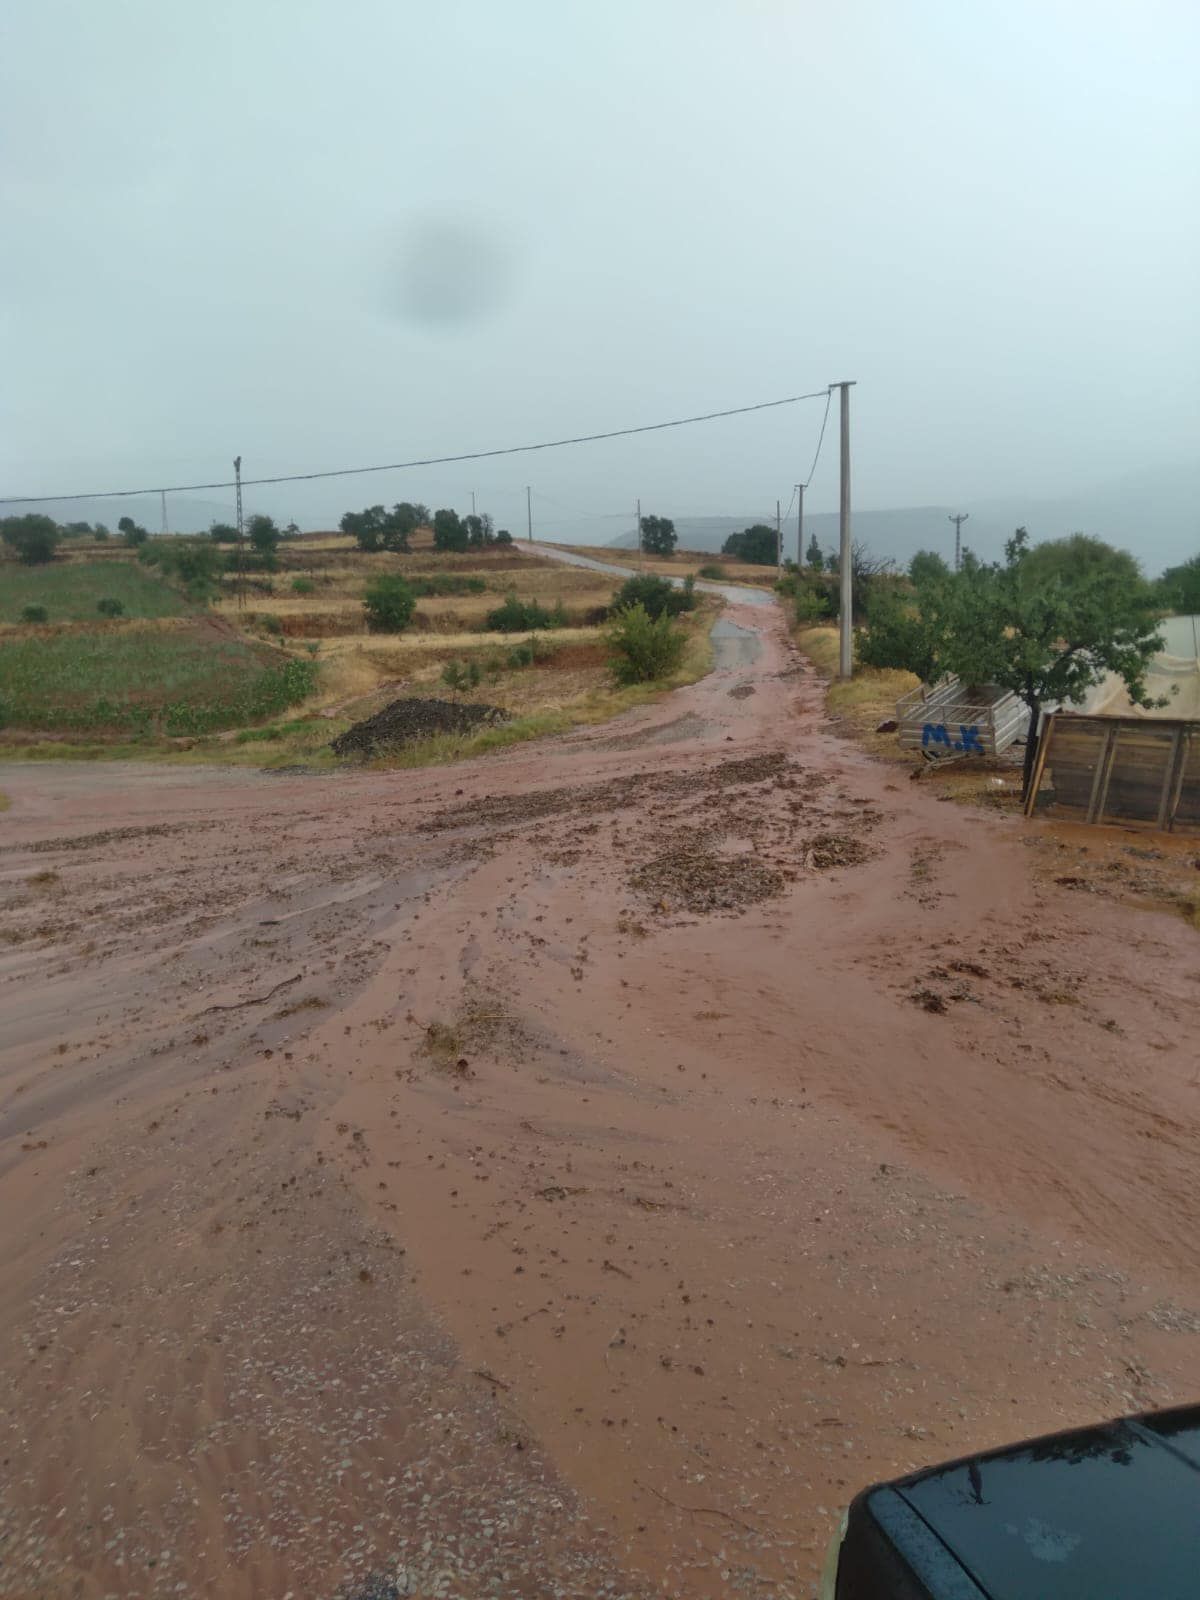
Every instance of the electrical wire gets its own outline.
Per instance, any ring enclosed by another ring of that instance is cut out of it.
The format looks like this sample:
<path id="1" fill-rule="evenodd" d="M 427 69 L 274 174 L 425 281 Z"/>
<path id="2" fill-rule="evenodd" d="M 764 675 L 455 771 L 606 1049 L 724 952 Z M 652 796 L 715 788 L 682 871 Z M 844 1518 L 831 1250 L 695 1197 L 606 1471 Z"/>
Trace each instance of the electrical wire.
<path id="1" fill-rule="evenodd" d="M 807 490 L 812 481 L 820 455 L 830 410 L 833 390 L 831 385 L 826 392 L 826 405 L 815 453 L 808 477 L 805 481 L 803 487 Z"/>
<path id="2" fill-rule="evenodd" d="M 800 395 L 652 424 L 623 428 L 531 444 L 361 467 L 242 479 L 242 488 L 352 476 L 463 462 L 539 451 L 674 428 L 793 404 L 831 394 L 828 389 Z M 157 485 L 145 488 L 35 496 L 0 496 L 0 504 L 33 503 L 122 497 L 148 493 L 183 493 L 236 487 L 236 479 L 184 485 Z"/>

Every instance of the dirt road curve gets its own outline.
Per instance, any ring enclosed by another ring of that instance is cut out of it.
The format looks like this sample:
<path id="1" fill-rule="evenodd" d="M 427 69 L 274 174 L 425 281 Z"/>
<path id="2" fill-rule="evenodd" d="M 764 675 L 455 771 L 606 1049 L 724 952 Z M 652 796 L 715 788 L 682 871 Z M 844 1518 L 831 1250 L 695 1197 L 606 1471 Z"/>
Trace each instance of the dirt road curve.
<path id="1" fill-rule="evenodd" d="M 1196 943 L 1179 922 L 1035 883 L 1024 825 L 937 801 L 829 733 L 819 686 L 781 637 L 774 612 L 741 608 L 708 680 L 613 723 L 450 770 L 333 777 L 73 765 L 5 768 L 1 834 L 3 1046 L 0 1050 L 0 1596 L 16 1597 L 650 1596 L 808 1596 L 837 1509 L 863 1481 L 968 1449 L 1126 1409 L 1194 1398 L 1200 1330 Z"/>

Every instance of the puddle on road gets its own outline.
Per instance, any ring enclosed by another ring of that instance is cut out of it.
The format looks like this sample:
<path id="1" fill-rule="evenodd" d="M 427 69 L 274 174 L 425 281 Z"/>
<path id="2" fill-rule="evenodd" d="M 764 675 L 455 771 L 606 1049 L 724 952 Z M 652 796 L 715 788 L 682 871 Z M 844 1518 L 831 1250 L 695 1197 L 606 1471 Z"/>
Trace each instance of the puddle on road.
<path id="1" fill-rule="evenodd" d="M 759 659 L 762 649 L 761 639 L 757 632 L 720 617 L 713 625 L 710 634 L 714 650 L 714 666 L 716 670 L 733 670 L 753 665 Z"/>

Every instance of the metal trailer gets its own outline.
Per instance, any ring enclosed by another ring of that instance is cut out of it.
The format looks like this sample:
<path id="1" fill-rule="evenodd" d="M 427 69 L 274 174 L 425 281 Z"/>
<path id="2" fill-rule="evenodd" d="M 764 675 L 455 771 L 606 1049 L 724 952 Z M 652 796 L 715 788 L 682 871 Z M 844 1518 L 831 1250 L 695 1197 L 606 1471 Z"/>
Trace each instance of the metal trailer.
<path id="1" fill-rule="evenodd" d="M 896 702 L 899 747 L 932 761 L 965 756 L 997 756 L 1027 733 L 1029 715 L 1027 707 L 1010 691 L 993 685 L 968 686 L 952 675 L 929 687 L 922 685 Z"/>

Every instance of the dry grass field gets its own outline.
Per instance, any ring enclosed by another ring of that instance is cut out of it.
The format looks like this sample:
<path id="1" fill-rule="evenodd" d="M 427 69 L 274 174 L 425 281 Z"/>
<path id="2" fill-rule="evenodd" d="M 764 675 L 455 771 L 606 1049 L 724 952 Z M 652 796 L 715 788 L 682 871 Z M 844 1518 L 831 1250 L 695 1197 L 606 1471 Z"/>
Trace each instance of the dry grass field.
<path id="1" fill-rule="evenodd" d="M 719 578 L 707 572 L 703 576 L 719 582 L 769 588 L 775 583 L 776 567 L 746 563 L 708 552 L 678 550 L 670 557 L 653 556 L 626 549 L 561 544 L 560 548 L 598 560 L 609 561 L 632 570 L 677 578 L 699 575 L 701 568 L 719 569 Z"/>

